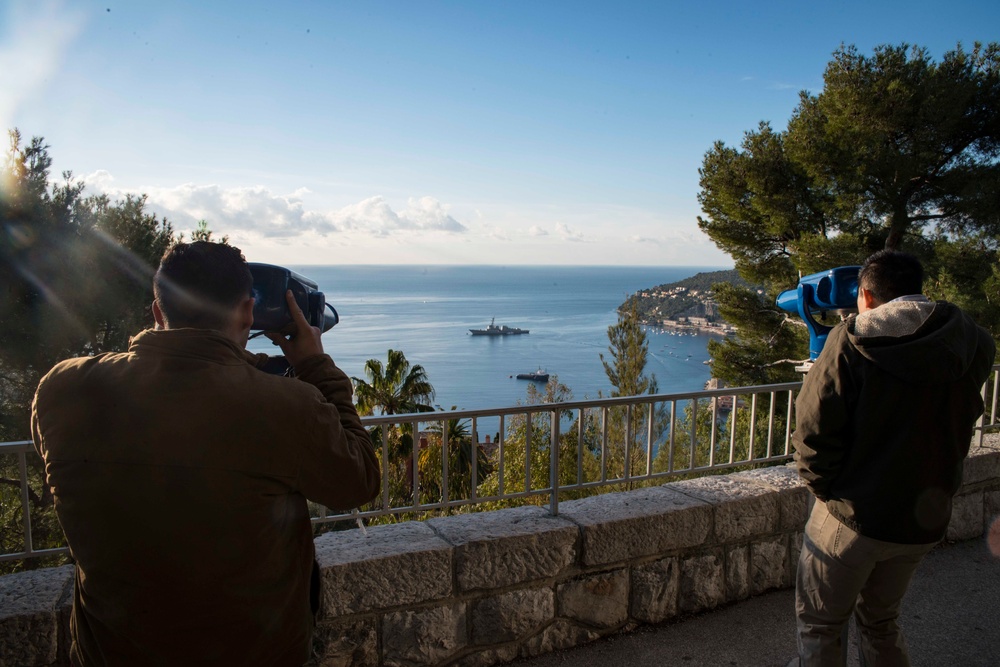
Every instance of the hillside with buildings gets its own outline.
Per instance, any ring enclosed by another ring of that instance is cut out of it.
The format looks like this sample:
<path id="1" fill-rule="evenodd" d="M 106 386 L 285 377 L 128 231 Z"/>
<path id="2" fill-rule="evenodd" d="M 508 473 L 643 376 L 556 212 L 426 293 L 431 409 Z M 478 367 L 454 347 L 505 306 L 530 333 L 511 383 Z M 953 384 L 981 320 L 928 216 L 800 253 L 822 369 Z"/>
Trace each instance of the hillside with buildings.
<path id="1" fill-rule="evenodd" d="M 644 325 L 678 329 L 695 329 L 726 334 L 733 332 L 733 328 L 722 320 L 712 293 L 712 287 L 718 283 L 728 283 L 763 290 L 758 286 L 753 286 L 739 276 L 735 269 L 700 273 L 683 280 L 638 291 L 627 299 L 619 309 L 630 308 L 634 304 L 640 320 Z"/>

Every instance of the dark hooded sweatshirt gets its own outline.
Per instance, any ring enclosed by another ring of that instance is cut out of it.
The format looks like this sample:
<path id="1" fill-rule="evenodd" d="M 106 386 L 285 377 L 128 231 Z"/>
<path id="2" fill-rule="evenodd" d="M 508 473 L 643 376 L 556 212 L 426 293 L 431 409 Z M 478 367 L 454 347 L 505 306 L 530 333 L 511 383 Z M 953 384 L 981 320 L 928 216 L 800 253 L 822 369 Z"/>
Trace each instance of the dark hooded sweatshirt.
<path id="1" fill-rule="evenodd" d="M 829 511 L 844 524 L 866 537 L 894 543 L 921 544 L 936 542 L 944 536 L 951 512 L 952 498 L 962 482 L 962 462 L 968 452 L 975 421 L 984 411 L 980 392 L 994 360 L 995 346 L 991 336 L 958 308 L 947 302 L 896 300 L 849 319 L 832 329 L 821 355 L 807 375 L 796 403 L 795 458 L 801 475 L 817 498 L 827 503 Z"/>

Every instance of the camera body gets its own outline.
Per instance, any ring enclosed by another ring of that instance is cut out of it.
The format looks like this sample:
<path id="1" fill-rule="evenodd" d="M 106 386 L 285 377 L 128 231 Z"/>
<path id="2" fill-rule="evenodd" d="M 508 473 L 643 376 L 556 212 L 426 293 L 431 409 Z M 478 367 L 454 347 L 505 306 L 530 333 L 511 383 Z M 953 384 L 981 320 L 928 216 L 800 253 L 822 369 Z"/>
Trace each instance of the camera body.
<path id="1" fill-rule="evenodd" d="M 828 313 L 844 316 L 857 311 L 858 281 L 859 266 L 843 266 L 801 277 L 796 289 L 784 291 L 777 296 L 776 305 L 787 312 L 799 315 L 809 330 L 810 338 L 809 352 L 811 361 L 815 360 L 822 350 L 829 332 L 834 327 L 819 322 L 812 316 L 816 312 L 824 321 Z"/>
<path id="2" fill-rule="evenodd" d="M 261 263 L 248 263 L 253 279 L 253 296 L 255 300 L 251 330 L 271 332 L 290 333 L 294 332 L 294 325 L 285 296 L 287 290 L 291 290 L 296 301 L 310 326 L 318 327 L 322 332 L 326 332 L 339 322 L 339 317 L 335 309 L 326 302 L 324 294 L 319 291 L 316 283 L 302 275 L 283 267 Z"/>

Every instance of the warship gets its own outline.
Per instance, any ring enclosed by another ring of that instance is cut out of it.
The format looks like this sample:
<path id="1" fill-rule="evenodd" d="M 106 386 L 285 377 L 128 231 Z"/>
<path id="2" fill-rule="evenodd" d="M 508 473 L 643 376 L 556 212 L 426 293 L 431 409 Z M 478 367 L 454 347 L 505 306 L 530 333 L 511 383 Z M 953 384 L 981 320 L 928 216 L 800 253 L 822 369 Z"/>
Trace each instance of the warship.
<path id="1" fill-rule="evenodd" d="M 530 330 L 513 327 L 509 327 L 505 325 L 495 326 L 495 318 L 492 318 L 490 325 L 484 329 L 469 329 L 470 333 L 475 336 L 502 336 L 513 335 L 528 334 Z"/>

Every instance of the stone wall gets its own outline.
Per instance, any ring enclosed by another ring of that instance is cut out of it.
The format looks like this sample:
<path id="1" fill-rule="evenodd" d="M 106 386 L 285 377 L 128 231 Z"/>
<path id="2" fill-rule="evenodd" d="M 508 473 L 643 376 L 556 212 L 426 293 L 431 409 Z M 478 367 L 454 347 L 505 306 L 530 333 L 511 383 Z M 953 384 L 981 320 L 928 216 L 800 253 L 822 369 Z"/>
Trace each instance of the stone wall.
<path id="1" fill-rule="evenodd" d="M 573 646 L 641 625 L 683 620 L 685 615 L 732 603 L 772 589 L 790 587 L 811 497 L 789 465 L 716 476 L 561 503 L 558 517 L 536 506 L 369 528 L 367 537 L 357 530 L 326 534 L 316 539 L 317 556 L 324 576 L 323 610 L 314 636 L 315 665 L 388 667 L 426 665 L 484 666 Z M 0 666 L 66 665 L 67 627 L 73 580 L 72 565 L 0 577 Z M 981 537 L 1000 513 L 1000 436 L 990 436 L 982 449 L 974 446 L 965 466 L 965 482 L 955 502 L 947 539 L 960 540 Z"/>

